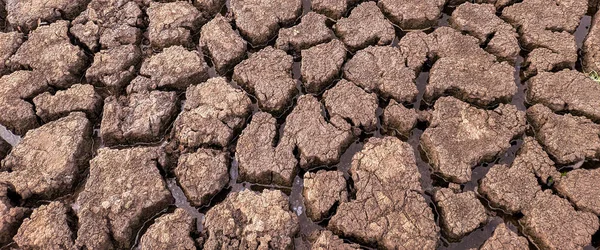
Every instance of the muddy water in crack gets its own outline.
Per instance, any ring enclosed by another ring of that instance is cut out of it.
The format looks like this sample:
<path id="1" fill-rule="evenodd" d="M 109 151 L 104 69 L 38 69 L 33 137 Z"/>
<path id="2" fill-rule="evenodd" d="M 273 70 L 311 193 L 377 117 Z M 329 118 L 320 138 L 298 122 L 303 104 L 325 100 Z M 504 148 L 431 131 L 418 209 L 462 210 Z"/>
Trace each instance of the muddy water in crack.
<path id="1" fill-rule="evenodd" d="M 10 131 L 4 126 L 0 125 L 0 138 L 4 140 L 13 146 L 13 147 L 20 143 L 20 142 L 22 139 L 22 137 L 14 134 Z"/>

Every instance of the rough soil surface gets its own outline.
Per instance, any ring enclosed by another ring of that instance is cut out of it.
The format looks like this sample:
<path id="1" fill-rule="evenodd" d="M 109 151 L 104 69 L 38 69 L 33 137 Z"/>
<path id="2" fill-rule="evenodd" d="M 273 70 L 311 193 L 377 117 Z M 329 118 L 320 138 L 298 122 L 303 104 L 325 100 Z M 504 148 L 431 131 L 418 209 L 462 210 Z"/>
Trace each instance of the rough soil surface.
<path id="1" fill-rule="evenodd" d="M 369 132 L 377 129 L 377 122 L 378 122 L 376 113 L 378 106 L 378 99 L 376 94 L 372 93 L 368 93 L 353 83 L 345 80 L 341 80 L 332 88 L 326 91 L 323 96 L 323 99 L 329 115 L 331 119 L 340 119 L 349 120 L 353 126 L 358 127 Z"/>
<path id="2" fill-rule="evenodd" d="M 406 0 L 402 1 L 392 0 L 383 0 L 378 2 L 378 4 L 384 14 L 388 17 L 390 21 L 399 26 L 403 30 L 427 29 L 433 26 L 437 23 L 437 19 L 441 16 L 441 12 L 447 0 Z"/>
<path id="3" fill-rule="evenodd" d="M 48 85 L 41 73 L 34 71 L 17 71 L 7 75 L 0 77 L 0 106 L 3 111 L 0 117 L 0 123 L 12 132 L 18 135 L 25 135 L 26 132 L 39 126 L 40 125 L 37 119 L 33 105 L 27 101 L 48 89 Z"/>
<path id="4" fill-rule="evenodd" d="M 324 165 L 332 165 L 338 162 L 343 151 L 352 141 L 353 137 L 350 124 L 339 116 L 335 116 L 327 122 L 322 113 L 322 104 L 314 97 L 310 95 L 304 95 L 298 98 L 297 104 L 293 111 L 287 117 L 282 138 L 280 143 L 295 145 L 299 155 L 300 166 L 305 169 L 313 166 Z"/>
<path id="5" fill-rule="evenodd" d="M 198 84 L 208 79 L 208 67 L 205 62 L 203 56 L 197 51 L 189 51 L 185 48 L 180 46 L 173 46 L 163 50 L 162 52 L 154 55 L 144 61 L 140 69 L 140 74 L 150 78 L 156 83 L 157 87 L 182 90 L 193 84 Z"/>
<path id="6" fill-rule="evenodd" d="M 298 220 L 297 216 L 290 211 L 287 196 L 280 191 L 265 190 L 261 193 L 256 193 L 249 190 L 231 193 L 223 202 L 217 205 L 207 212 L 204 225 L 207 229 L 208 238 L 204 243 L 204 249 L 224 249 L 233 248 L 256 249 L 288 249 L 292 248 L 293 242 L 293 236 L 298 232 L 299 228 Z"/>
<path id="7" fill-rule="evenodd" d="M 504 165 L 497 165 L 493 166 L 479 184 L 478 192 L 486 197 L 493 206 L 501 209 L 507 213 L 517 213 L 528 206 L 537 193 L 543 191 L 537 182 L 548 183 L 560 180 L 560 174 L 556 169 L 552 161 L 533 137 L 525 137 L 523 145 L 519 151 L 511 167 Z"/>
<path id="8" fill-rule="evenodd" d="M 82 112 L 86 113 L 87 117 L 93 120 L 98 119 L 102 104 L 102 98 L 95 90 L 93 86 L 88 84 L 84 85 L 79 84 L 75 84 L 68 89 L 63 91 L 58 91 L 54 94 L 46 92 L 37 96 L 33 99 L 36 109 L 36 115 L 40 117 L 45 122 L 52 121 L 68 115 L 72 112 Z"/>
<path id="9" fill-rule="evenodd" d="M 186 101 L 182 111 L 175 122 L 174 127 L 175 138 L 182 144 L 191 147 L 196 147 L 202 145 L 217 145 L 223 147 L 227 146 L 229 142 L 233 137 L 235 130 L 241 128 L 246 118 L 250 113 L 250 108 L 251 100 L 244 92 L 231 86 L 225 78 L 212 78 L 202 84 L 189 86 L 186 92 Z"/>
<path id="10" fill-rule="evenodd" d="M 455 193 L 452 189 L 446 188 L 435 191 L 434 199 L 437 203 L 440 215 L 442 219 L 442 227 L 447 235 L 453 239 L 458 239 L 474 230 L 486 222 L 488 217 L 485 208 L 477 198 L 475 192 L 470 191 L 459 193 Z"/>
<path id="11" fill-rule="evenodd" d="M 416 98 L 418 91 L 414 81 L 416 77 L 414 71 L 410 68 L 404 66 L 406 58 L 398 48 L 387 46 L 371 46 L 367 48 L 359 51 L 344 65 L 344 77 L 353 82 L 367 91 L 371 92 L 375 92 L 382 97 L 387 98 L 392 98 L 399 102 L 413 102 Z M 364 66 L 369 65 L 369 67 Z"/>
<path id="12" fill-rule="evenodd" d="M 493 234 L 484 244 L 480 249 L 481 250 L 507 249 L 514 250 L 525 250 L 529 249 L 529 244 L 526 238 L 518 235 L 518 234 L 507 227 L 506 224 L 502 223 L 496 227 Z"/>
<path id="13" fill-rule="evenodd" d="M 218 14 L 216 17 L 203 26 L 202 26 L 199 43 L 206 55 L 211 58 L 217 72 L 221 74 L 225 74 L 245 58 L 246 55 L 247 43 L 232 27 L 228 19 Z"/>
<path id="14" fill-rule="evenodd" d="M 301 51 L 302 50 L 307 49 L 316 45 L 327 42 L 334 38 L 335 36 L 332 30 L 330 30 L 326 23 L 328 19 L 326 16 L 318 14 L 314 12 L 311 12 L 302 17 L 300 24 L 290 28 L 281 28 L 276 43 L 276 47 L 279 49 L 288 51 L 289 50 Z"/>
<path id="15" fill-rule="evenodd" d="M 243 181 L 248 181 L 253 183 L 270 184 L 275 184 L 283 186 L 291 186 L 297 171 L 296 169 L 297 161 L 293 153 L 293 145 L 286 141 L 281 141 L 276 145 L 275 138 L 279 136 L 276 124 L 276 119 L 268 113 L 262 112 L 253 115 L 251 122 L 242 132 L 238 140 L 236 148 L 236 160 L 238 161 L 239 179 Z"/>
<path id="16" fill-rule="evenodd" d="M 173 213 L 164 215 L 156 219 L 156 221 L 148 229 L 142 237 L 140 241 L 140 249 L 170 249 L 192 250 L 196 249 L 195 242 L 191 235 L 195 224 L 194 222 L 194 218 L 189 215 L 184 209 L 177 208 Z"/>
<path id="17" fill-rule="evenodd" d="M 159 91 L 144 91 L 140 92 L 131 93 L 127 96 L 116 97 L 112 96 L 105 99 L 100 134 L 104 144 L 111 145 L 143 143 L 159 141 L 162 136 L 177 114 L 177 108 L 176 103 L 178 100 L 177 93 L 173 92 Z"/>
<path id="18" fill-rule="evenodd" d="M 600 69 L 599 0 L 104 0 L 0 0 L 0 249 L 506 249 L 593 249 L 600 248 Z"/>
<path id="19" fill-rule="evenodd" d="M 315 173 L 308 172 L 303 175 L 304 182 L 303 197 L 305 198 L 306 212 L 308 216 L 314 221 L 320 221 L 328 216 L 331 209 L 336 205 L 348 201 L 348 193 L 346 187 L 346 180 L 345 180 L 342 172 L 336 171 L 327 171 L 321 170 Z"/>
<path id="20" fill-rule="evenodd" d="M 530 201 L 530 205 L 522 211 L 524 217 L 519 221 L 524 227 L 524 233 L 530 236 L 535 243 L 542 249 L 580 249 L 589 244 L 592 235 L 598 230 L 599 226 L 598 217 L 592 213 L 579 211 L 575 210 L 567 200 L 552 194 L 551 189 L 537 194 L 534 199 Z"/>
<path id="21" fill-rule="evenodd" d="M 433 115 L 430 126 L 426 129 L 421 139 L 421 144 L 428 157 L 430 163 L 436 172 L 453 182 L 462 183 L 468 182 L 471 178 L 471 168 L 482 162 L 490 160 L 510 147 L 510 140 L 525 132 L 526 126 L 525 112 L 519 111 L 515 106 L 502 104 L 494 110 L 485 110 L 477 108 L 452 97 L 444 97 L 437 100 L 434 107 Z"/>
<path id="22" fill-rule="evenodd" d="M 281 26 L 285 26 L 291 24 L 300 16 L 302 9 L 302 5 L 301 0 L 284 0 L 275 2 L 271 1 L 253 0 L 232 0 L 230 4 L 232 13 L 235 19 L 239 31 L 251 44 L 256 45 L 264 44 L 274 38 Z"/>
<path id="23" fill-rule="evenodd" d="M 160 211 L 166 208 L 172 202 L 172 198 L 159 172 L 157 161 L 162 153 L 158 148 L 145 148 L 139 147 L 126 149 L 100 149 L 97 156 L 90 161 L 90 173 L 84 189 L 77 198 L 74 209 L 79 219 L 79 225 L 77 234 L 76 247 L 84 247 L 88 249 L 130 248 L 138 230 L 142 227 L 143 223 Z M 115 166 L 119 166 L 118 171 L 114 171 Z"/>
<path id="24" fill-rule="evenodd" d="M 140 49 L 136 46 L 130 44 L 128 45 L 124 45 L 101 51 L 95 54 L 94 61 L 91 66 L 86 72 L 86 78 L 88 82 L 100 87 L 105 87 L 114 94 L 118 94 L 122 92 L 125 87 L 136 76 L 136 65 L 140 63 L 142 56 Z"/>
<path id="25" fill-rule="evenodd" d="M 297 82 L 292 77 L 292 72 L 293 58 L 282 50 L 276 49 L 272 47 L 268 47 L 260 51 L 252 54 L 247 59 L 243 61 L 234 68 L 233 80 L 256 98 L 260 108 L 270 112 L 281 112 L 285 108 L 289 106 L 293 97 L 298 91 L 296 87 Z"/>
<path id="26" fill-rule="evenodd" d="M 542 104 L 556 112 L 570 112 L 579 115 L 585 116 L 597 122 L 600 122 L 600 85 L 581 72 L 573 70 L 564 70 L 556 73 L 546 72 L 542 73 L 528 80 L 527 85 L 527 101 L 532 104 Z"/>
<path id="27" fill-rule="evenodd" d="M 55 86 L 61 88 L 66 88 L 77 82 L 84 71 L 87 64 L 87 57 L 82 49 L 72 44 L 68 35 L 69 21 L 58 21 L 49 25 L 40 27 L 30 33 L 27 40 L 19 48 L 9 60 L 9 64 L 19 67 L 31 69 L 41 73 L 49 85 Z"/>
<path id="28" fill-rule="evenodd" d="M 9 155 L 3 160 L 0 166 L 0 183 L 6 183 L 23 199 L 33 198 L 52 199 L 70 192 L 73 186 L 77 183 L 89 160 L 91 148 L 91 135 L 92 129 L 91 124 L 84 114 L 78 112 L 46 124 L 27 133 L 21 142 L 13 148 Z"/>
<path id="29" fill-rule="evenodd" d="M 228 168 L 229 160 L 228 156 L 225 152 L 209 149 L 200 149 L 193 153 L 180 155 L 177 166 L 174 170 L 174 172 L 179 184 L 186 195 L 191 205 L 198 206 L 207 205 L 213 197 L 229 183 L 229 177 Z"/>
<path id="30" fill-rule="evenodd" d="M 43 205 L 33 211 L 30 217 L 24 220 L 17 233 L 14 237 L 14 240 L 19 247 L 23 249 L 72 249 L 74 244 L 71 229 L 69 225 L 71 218 L 69 218 L 70 209 L 63 203 L 55 201 L 47 205 Z"/>
<path id="31" fill-rule="evenodd" d="M 421 194 L 420 175 L 417 168 L 413 151 L 410 145 L 393 137 L 372 138 L 366 143 L 361 151 L 354 155 L 350 170 L 356 192 L 356 198 L 342 203 L 329 223 L 328 228 L 337 234 L 355 239 L 362 243 L 373 244 L 381 248 L 392 249 L 435 249 L 439 231 L 434 219 L 434 215 Z"/>
<path id="32" fill-rule="evenodd" d="M 394 28 L 381 12 L 376 3 L 368 1 L 361 4 L 352 10 L 350 15 L 346 18 L 341 18 L 334 26 L 335 33 L 348 48 L 354 51 L 364 48 L 370 45 L 387 45 L 391 43 L 395 36 Z"/>
<path id="33" fill-rule="evenodd" d="M 554 113 L 547 107 L 540 104 L 536 104 L 527 110 L 527 116 L 530 123 L 536 131 L 536 137 L 550 155 L 560 164 L 570 164 L 589 159 L 596 159 L 600 158 L 600 124 L 597 124 L 586 118 L 569 114 L 563 115 L 559 115 Z"/>
<path id="34" fill-rule="evenodd" d="M 333 40 L 327 43 L 318 45 L 302 51 L 301 54 L 302 59 L 301 64 L 301 73 L 303 84 L 307 91 L 313 93 L 319 93 L 336 79 L 340 78 L 343 64 L 347 56 L 347 52 L 343 43 L 338 40 Z"/>

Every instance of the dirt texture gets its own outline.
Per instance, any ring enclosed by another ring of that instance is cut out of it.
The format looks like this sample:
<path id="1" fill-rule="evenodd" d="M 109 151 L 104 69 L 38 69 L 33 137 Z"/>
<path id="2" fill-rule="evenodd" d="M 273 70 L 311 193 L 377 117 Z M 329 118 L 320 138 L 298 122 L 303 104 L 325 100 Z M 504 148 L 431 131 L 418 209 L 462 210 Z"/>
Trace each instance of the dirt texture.
<path id="1" fill-rule="evenodd" d="M 156 83 L 157 87 L 162 88 L 182 90 L 193 84 L 198 84 L 205 81 L 209 78 L 208 71 L 208 67 L 202 55 L 197 51 L 189 51 L 185 48 L 180 46 L 173 46 L 163 50 L 161 53 L 156 54 L 149 58 L 142 63 L 139 73 L 151 79 Z"/>
<path id="2" fill-rule="evenodd" d="M 140 49 L 136 46 L 130 44 L 128 45 L 124 45 L 101 51 L 95 54 L 94 58 L 94 62 L 86 72 L 86 78 L 88 82 L 100 87 L 106 87 L 111 92 L 115 94 L 122 93 L 127 84 L 136 76 L 136 67 L 141 61 L 142 55 Z"/>
<path id="3" fill-rule="evenodd" d="M 353 83 L 345 80 L 341 80 L 332 88 L 326 91 L 323 96 L 323 100 L 328 111 L 330 119 L 343 119 L 350 122 L 354 126 L 369 132 L 377 129 L 377 117 L 376 113 L 378 106 L 378 100 L 377 95 L 373 93 L 369 94 Z"/>
<path id="4" fill-rule="evenodd" d="M 306 173 L 303 178 L 304 182 L 303 197 L 305 198 L 306 212 L 308 216 L 314 221 L 320 221 L 328 217 L 331 209 L 335 206 L 348 201 L 348 193 L 346 187 L 346 180 L 345 180 L 342 172 L 336 171 L 327 171 L 321 170 L 315 173 Z"/>
<path id="5" fill-rule="evenodd" d="M 276 36 L 281 26 L 285 26 L 291 24 L 300 16 L 302 8 L 301 0 L 284 0 L 275 2 L 271 1 L 253 0 L 232 0 L 230 3 L 232 13 L 235 19 L 239 31 L 251 44 L 256 45 L 265 44 Z"/>
<path id="6" fill-rule="evenodd" d="M 192 250 L 196 249 L 195 242 L 191 235 L 192 230 L 193 232 L 194 220 L 185 210 L 178 208 L 173 213 L 164 215 L 156 219 L 156 221 L 148 229 L 142 237 L 140 241 L 140 249 L 171 249 Z"/>
<path id="7" fill-rule="evenodd" d="M 211 58 L 217 72 L 224 74 L 231 70 L 236 65 L 246 57 L 247 43 L 232 27 L 228 19 L 218 14 L 216 17 L 203 26 L 202 26 L 199 43 L 206 55 Z"/>
<path id="8" fill-rule="evenodd" d="M 24 220 L 17 233 L 14 237 L 14 240 L 21 249 L 72 249 L 74 245 L 71 228 L 69 227 L 70 217 L 70 209 L 64 204 L 56 201 L 47 205 L 43 205 L 33 211 L 30 217 Z"/>
<path id="9" fill-rule="evenodd" d="M 314 46 L 309 49 L 302 50 L 301 55 L 302 59 L 301 64 L 301 73 L 303 84 L 307 91 L 311 93 L 319 93 L 328 86 L 332 84 L 334 80 L 340 78 L 342 70 L 342 66 L 347 56 L 347 52 L 343 43 L 338 40 L 333 40 L 327 43 Z"/>
<path id="10" fill-rule="evenodd" d="M 453 190 L 446 188 L 435 191 L 434 199 L 437 203 L 440 215 L 442 219 L 442 227 L 445 233 L 452 239 L 458 239 L 474 230 L 478 227 L 486 222 L 488 217 L 485 208 L 477 198 L 474 192 L 470 191 L 459 193 L 455 193 Z"/>
<path id="11" fill-rule="evenodd" d="M 370 1 L 362 3 L 352 10 L 350 15 L 346 18 L 341 18 L 334 26 L 335 33 L 348 48 L 354 51 L 362 49 L 370 45 L 387 45 L 391 43 L 395 35 L 394 28 L 381 12 L 376 3 Z"/>
<path id="12" fill-rule="evenodd" d="M 54 94 L 46 92 L 37 96 L 33 99 L 36 109 L 36 115 L 46 122 L 52 121 L 68 115 L 73 112 L 84 112 L 88 118 L 94 120 L 98 118 L 103 102 L 102 98 L 95 90 L 93 86 L 88 84 L 84 85 L 79 84 L 75 84 L 68 89 L 63 91 L 58 91 Z"/>
<path id="13" fill-rule="evenodd" d="M 229 183 L 229 176 L 228 169 L 229 159 L 225 152 L 209 149 L 201 149 L 195 152 L 188 154 L 184 154 L 179 157 L 177 167 L 173 170 L 182 189 L 186 195 L 191 205 L 198 206 L 207 205 L 213 197 Z"/>
<path id="14" fill-rule="evenodd" d="M 521 236 L 514 232 L 506 226 L 506 224 L 502 223 L 496 227 L 493 234 L 484 244 L 479 250 L 507 249 L 514 250 L 525 250 L 529 249 L 529 244 L 526 238 Z"/>

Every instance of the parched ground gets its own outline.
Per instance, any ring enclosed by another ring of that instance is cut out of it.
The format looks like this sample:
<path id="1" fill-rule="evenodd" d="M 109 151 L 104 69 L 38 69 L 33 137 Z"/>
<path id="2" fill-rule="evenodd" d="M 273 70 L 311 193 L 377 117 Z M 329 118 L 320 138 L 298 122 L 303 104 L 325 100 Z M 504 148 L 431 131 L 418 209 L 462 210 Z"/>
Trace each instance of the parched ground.
<path id="1" fill-rule="evenodd" d="M 83 0 L 0 0 L 0 249 L 370 249 L 586 249 L 600 249 L 600 14 L 597 0 Z"/>

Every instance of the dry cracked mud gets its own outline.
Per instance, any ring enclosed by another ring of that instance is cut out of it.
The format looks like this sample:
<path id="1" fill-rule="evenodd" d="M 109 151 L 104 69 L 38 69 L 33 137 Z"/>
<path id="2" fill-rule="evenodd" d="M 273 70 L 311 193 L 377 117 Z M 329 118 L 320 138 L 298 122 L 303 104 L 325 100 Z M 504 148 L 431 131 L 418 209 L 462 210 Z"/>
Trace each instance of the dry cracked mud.
<path id="1" fill-rule="evenodd" d="M 155 0 L 0 0 L 0 249 L 451 249 L 583 249 L 600 249 L 600 14 L 599 0 Z"/>

